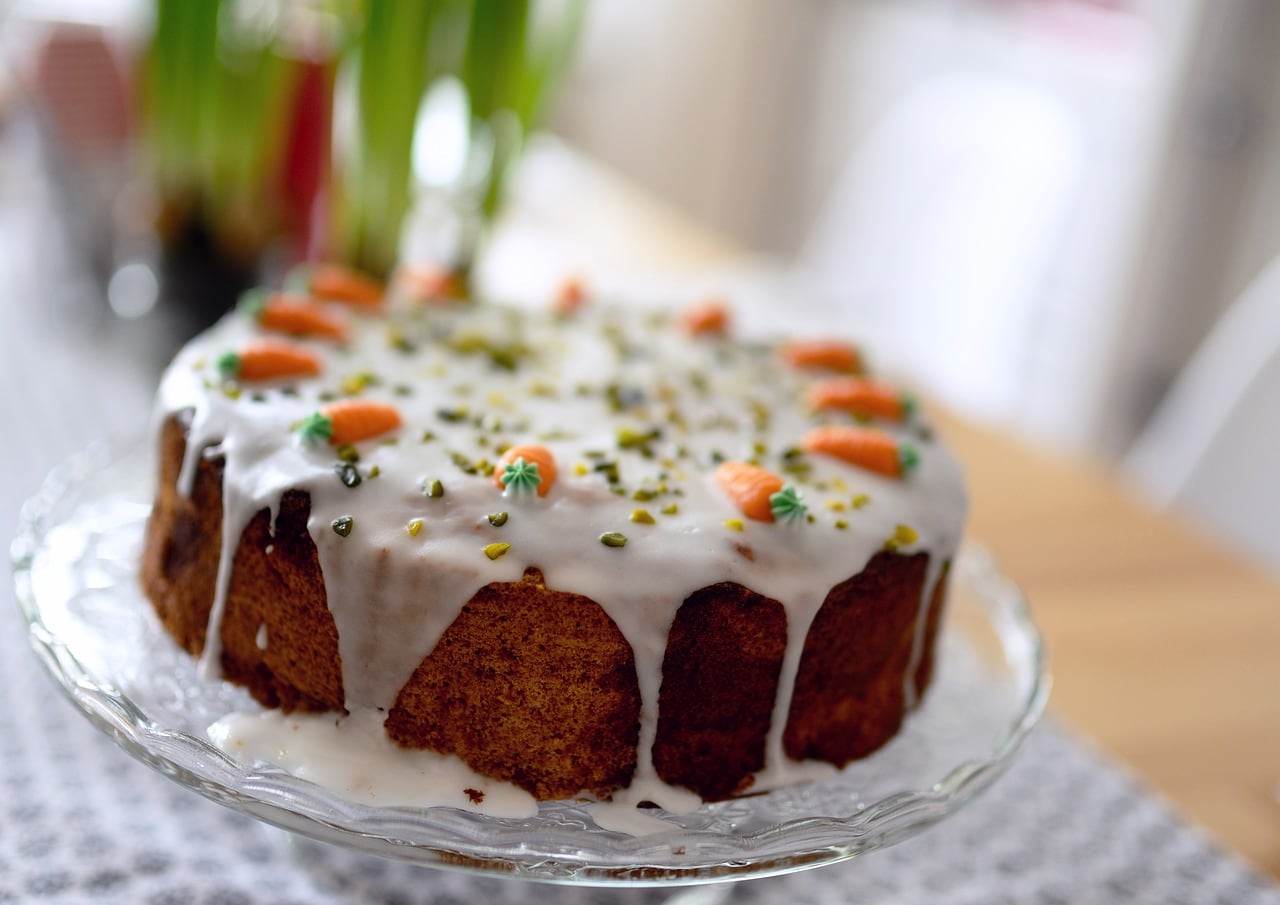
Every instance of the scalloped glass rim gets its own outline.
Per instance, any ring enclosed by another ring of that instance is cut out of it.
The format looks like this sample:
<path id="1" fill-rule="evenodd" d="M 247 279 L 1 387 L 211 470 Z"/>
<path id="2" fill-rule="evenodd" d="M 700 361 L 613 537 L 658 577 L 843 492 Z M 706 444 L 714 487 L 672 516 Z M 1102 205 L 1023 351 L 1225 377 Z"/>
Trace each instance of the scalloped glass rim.
<path id="1" fill-rule="evenodd" d="M 635 837 L 598 829 L 582 804 L 547 802 L 528 820 L 493 818 L 447 808 L 378 808 L 356 803 L 270 766 L 243 767 L 204 738 L 211 714 L 255 706 L 239 690 L 195 679 L 194 664 L 164 636 L 136 584 L 136 556 L 149 505 L 150 455 L 135 449 L 122 456 L 99 444 L 58 467 L 23 509 L 19 533 L 11 546 L 18 598 L 35 652 L 73 704 L 122 748 L 165 775 L 213 800 L 290 831 L 364 852 L 446 868 L 561 883 L 652 885 L 702 883 L 778 874 L 845 860 L 908 838 L 954 812 L 998 777 L 1044 710 L 1050 688 L 1043 643 L 1022 595 L 983 552 L 967 548 L 955 563 L 949 613 L 933 689 L 891 745 L 828 780 L 704 806 L 688 816 L 651 812 L 672 824 L 671 832 Z M 138 634 L 120 654 L 115 628 L 128 622 Z M 101 619 L 111 619 L 112 639 L 102 633 Z"/>

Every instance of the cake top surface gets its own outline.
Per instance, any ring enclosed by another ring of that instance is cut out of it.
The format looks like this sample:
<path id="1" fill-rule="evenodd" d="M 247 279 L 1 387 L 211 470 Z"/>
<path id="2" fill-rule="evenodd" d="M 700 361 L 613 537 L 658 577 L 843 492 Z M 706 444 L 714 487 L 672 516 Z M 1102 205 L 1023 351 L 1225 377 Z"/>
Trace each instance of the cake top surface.
<path id="1" fill-rule="evenodd" d="M 858 371 L 857 351 L 839 342 L 801 345 L 734 340 L 725 310 L 713 305 L 677 314 L 586 304 L 565 305 L 560 312 L 464 303 L 346 304 L 263 294 L 192 342 L 177 357 L 161 383 L 160 415 L 191 411 L 185 481 L 191 481 L 197 454 L 223 457 L 226 537 L 232 545 L 254 511 L 275 508 L 285 489 L 311 493 L 310 533 L 316 543 L 344 650 L 358 650 L 364 628 L 394 617 L 415 640 L 388 664 L 344 667 L 349 702 L 382 707 L 474 590 L 494 581 L 512 581 L 536 567 L 549 585 L 600 601 L 643 658 L 645 644 L 661 652 L 666 625 L 688 593 L 718 581 L 735 581 L 782 602 L 793 619 L 816 611 L 831 586 L 855 574 L 882 548 L 906 553 L 955 549 L 966 506 L 959 467 L 908 398 Z M 419 581 L 441 600 L 440 615 L 406 611 L 393 594 L 371 594 L 364 551 L 379 550 L 393 585 Z M 323 318 L 315 323 L 276 316 L 291 304 Z"/>

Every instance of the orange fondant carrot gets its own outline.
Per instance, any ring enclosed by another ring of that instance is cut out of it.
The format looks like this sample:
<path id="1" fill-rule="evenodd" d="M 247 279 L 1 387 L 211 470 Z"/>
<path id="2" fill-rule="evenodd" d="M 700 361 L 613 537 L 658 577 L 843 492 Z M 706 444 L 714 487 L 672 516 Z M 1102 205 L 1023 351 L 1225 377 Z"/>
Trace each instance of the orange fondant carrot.
<path id="1" fill-rule="evenodd" d="M 581 280 L 575 277 L 570 277 L 559 286 L 552 301 L 552 310 L 558 315 L 569 315 L 580 309 L 586 303 L 586 293 L 585 288 Z"/>
<path id="2" fill-rule="evenodd" d="M 900 445 L 892 436 L 878 429 L 853 426 L 824 426 L 810 430 L 803 439 L 802 446 L 806 451 L 835 457 L 854 465 L 889 476 L 898 477 L 911 470 L 918 462 L 918 454 L 913 446 L 905 443 Z"/>
<path id="3" fill-rule="evenodd" d="M 861 355 L 856 347 L 844 341 L 829 339 L 815 339 L 811 340 L 796 340 L 784 344 L 781 349 L 782 358 L 794 367 L 819 369 L 844 373 L 859 373 L 862 369 Z"/>
<path id="4" fill-rule="evenodd" d="M 844 376 L 823 379 L 810 386 L 807 395 L 808 404 L 815 409 L 835 409 L 849 412 L 859 417 L 868 418 L 875 417 L 896 420 L 904 419 L 914 409 L 914 400 L 885 383 L 855 376 Z"/>
<path id="5" fill-rule="evenodd" d="M 321 337 L 342 341 L 347 340 L 348 330 L 346 321 L 316 302 L 283 293 L 276 293 L 267 298 L 255 315 L 262 328 L 297 336 Z"/>
<path id="6" fill-rule="evenodd" d="M 680 322 L 687 333 L 694 336 L 727 333 L 729 325 L 729 309 L 722 301 L 710 300 L 688 307 L 681 313 Z"/>
<path id="7" fill-rule="evenodd" d="M 466 285 L 463 276 L 456 271 L 444 267 L 432 266 L 404 266 L 397 271 L 394 281 L 397 294 L 419 302 L 442 303 L 454 302 L 466 297 Z"/>
<path id="8" fill-rule="evenodd" d="M 385 292 L 383 284 L 374 278 L 345 266 L 334 264 L 317 264 L 310 271 L 308 282 L 309 291 L 318 298 L 339 301 L 363 308 L 377 308 L 381 306 Z"/>
<path id="9" fill-rule="evenodd" d="M 238 352 L 231 352 L 219 358 L 218 365 L 225 377 L 246 381 L 268 380 L 286 377 L 308 376 L 320 373 L 321 359 L 309 349 L 290 343 L 268 339 L 249 344 Z"/>
<path id="10" fill-rule="evenodd" d="M 546 496 L 556 479 L 557 471 L 553 455 L 546 447 L 534 444 L 522 444 L 511 447 L 499 459 L 494 472 L 495 483 L 502 488 L 516 490 L 536 488 L 538 496 Z"/>
<path id="11" fill-rule="evenodd" d="M 763 468 L 739 461 L 727 461 L 716 467 L 715 478 L 720 488 L 746 516 L 757 521 L 774 522 L 771 497 L 781 491 L 785 483 L 782 478 Z"/>
<path id="12" fill-rule="evenodd" d="M 331 431 L 327 439 L 335 446 L 362 441 L 391 431 L 401 426 L 402 420 L 397 409 L 390 404 L 368 400 L 351 399 L 334 402 L 321 409 L 321 414 L 330 421 Z"/>

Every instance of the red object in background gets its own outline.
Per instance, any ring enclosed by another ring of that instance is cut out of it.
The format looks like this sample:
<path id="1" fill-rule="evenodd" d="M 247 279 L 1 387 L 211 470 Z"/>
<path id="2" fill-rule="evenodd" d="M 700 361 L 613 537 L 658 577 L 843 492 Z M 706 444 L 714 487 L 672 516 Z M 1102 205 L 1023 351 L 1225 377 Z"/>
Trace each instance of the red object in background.
<path id="1" fill-rule="evenodd" d="M 298 257 L 309 258 L 317 237 L 324 234 L 319 223 L 321 206 L 320 200 L 329 165 L 330 131 L 334 74 L 332 62 L 321 60 L 299 60 L 300 69 L 292 102 L 279 175 L 285 225 L 295 244 Z"/>
<path id="2" fill-rule="evenodd" d="M 62 147 L 79 156 L 123 147 L 129 137 L 131 91 L 123 66 L 110 46 L 103 30 L 96 26 L 56 23 L 37 50 L 31 67 L 31 93 L 53 129 Z"/>

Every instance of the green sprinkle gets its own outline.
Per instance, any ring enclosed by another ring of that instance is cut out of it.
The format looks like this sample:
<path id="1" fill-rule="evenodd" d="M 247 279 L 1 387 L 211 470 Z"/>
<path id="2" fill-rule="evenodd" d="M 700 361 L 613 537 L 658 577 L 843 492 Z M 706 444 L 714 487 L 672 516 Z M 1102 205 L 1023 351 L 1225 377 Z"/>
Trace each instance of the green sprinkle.
<path id="1" fill-rule="evenodd" d="M 601 461 L 592 466 L 593 471 L 603 474 L 606 480 L 610 484 L 615 484 L 619 482 L 620 476 L 617 463 L 613 461 Z"/>
<path id="2" fill-rule="evenodd" d="M 269 290 L 261 287 L 256 287 L 243 293 L 239 298 L 236 305 L 237 311 L 250 318 L 256 320 L 261 314 L 271 294 Z"/>
<path id="3" fill-rule="evenodd" d="M 216 367 L 219 373 L 224 380 L 230 380 L 236 378 L 239 374 L 241 366 L 241 356 L 235 352 L 228 351 L 219 356 L 216 361 Z"/>
<path id="4" fill-rule="evenodd" d="M 312 273 L 310 267 L 305 265 L 298 265 L 291 269 L 285 278 L 284 283 L 285 290 L 296 294 L 305 295 L 310 293 Z"/>
<path id="5" fill-rule="evenodd" d="M 422 493 L 429 498 L 439 498 L 445 496 L 445 490 L 442 483 L 439 479 L 435 479 L 428 482 L 424 481 Z"/>
<path id="6" fill-rule="evenodd" d="M 335 466 L 335 470 L 344 486 L 351 488 L 358 486 L 362 481 L 362 477 L 355 465 L 349 462 L 343 462 Z"/>
<path id="7" fill-rule="evenodd" d="M 676 515 L 679 511 L 679 506 L 675 503 L 671 503 L 661 508 L 660 512 L 665 515 Z"/>
<path id="8" fill-rule="evenodd" d="M 489 523 L 495 527 L 501 527 L 507 523 L 509 516 L 508 512 L 504 511 L 490 514 L 486 517 Z"/>
<path id="9" fill-rule="evenodd" d="M 375 374 L 365 371 L 349 374 L 342 379 L 340 386 L 342 392 L 347 395 L 359 395 L 368 387 L 377 385 L 381 382 Z"/>
<path id="10" fill-rule="evenodd" d="M 723 525 L 727 528 L 734 531 L 741 532 L 745 530 L 745 525 L 742 519 L 734 518 L 724 520 Z"/>
<path id="11" fill-rule="evenodd" d="M 618 446 L 623 449 L 643 449 L 652 441 L 661 438 L 661 430 L 656 428 L 643 432 L 627 427 L 618 428 L 616 435 Z"/>
<path id="12" fill-rule="evenodd" d="M 421 531 L 424 522 L 422 518 L 413 518 L 406 526 L 407 533 L 412 537 L 417 537 Z"/>
<path id="13" fill-rule="evenodd" d="M 332 436 L 333 428 L 332 420 L 321 413 L 315 412 L 304 419 L 294 428 L 301 442 L 307 445 L 312 445 L 319 442 L 327 442 Z"/>
<path id="14" fill-rule="evenodd" d="M 331 526 L 334 532 L 342 537 L 346 537 L 350 535 L 354 526 L 354 519 L 350 516 L 342 516 L 332 521 Z"/>
<path id="15" fill-rule="evenodd" d="M 506 554 L 511 547 L 511 543 L 492 543 L 485 546 L 483 550 L 486 556 L 491 560 L 495 560 Z"/>
<path id="16" fill-rule="evenodd" d="M 409 341 L 404 332 L 399 326 L 391 326 L 386 333 L 387 342 L 389 346 L 402 352 L 410 353 L 415 351 L 415 346 Z"/>
<path id="17" fill-rule="evenodd" d="M 914 445 L 907 443 L 903 443 L 899 450 L 898 457 L 902 472 L 906 474 L 914 470 L 920 463 L 920 458 L 919 453 Z"/>
<path id="18" fill-rule="evenodd" d="M 770 495 L 769 500 L 772 515 L 777 520 L 792 523 L 803 520 L 807 513 L 808 508 L 802 495 L 793 484 L 785 484 L 782 489 Z"/>
<path id="19" fill-rule="evenodd" d="M 915 543 L 919 538 L 918 532 L 909 526 L 902 524 L 898 524 L 895 528 L 893 535 L 885 542 L 885 549 L 891 551 L 896 551 L 902 547 Z"/>
<path id="20" fill-rule="evenodd" d="M 527 462 L 522 455 L 506 465 L 500 480 L 504 488 L 504 492 L 517 493 L 523 493 L 534 492 L 542 482 L 537 462 Z"/>
<path id="21" fill-rule="evenodd" d="M 353 444 L 347 443 L 338 447 L 337 452 L 338 457 L 341 461 L 349 463 L 355 463 L 359 461 L 360 457 L 359 452 Z"/>
<path id="22" fill-rule="evenodd" d="M 624 534 L 617 532 L 607 532 L 601 535 L 599 539 L 602 544 L 609 547 L 622 547 L 626 545 L 628 539 Z"/>
<path id="23" fill-rule="evenodd" d="M 629 517 L 630 521 L 637 523 L 648 524 L 654 524 L 655 520 L 651 514 L 646 510 L 641 508 L 637 508 L 632 510 Z"/>

